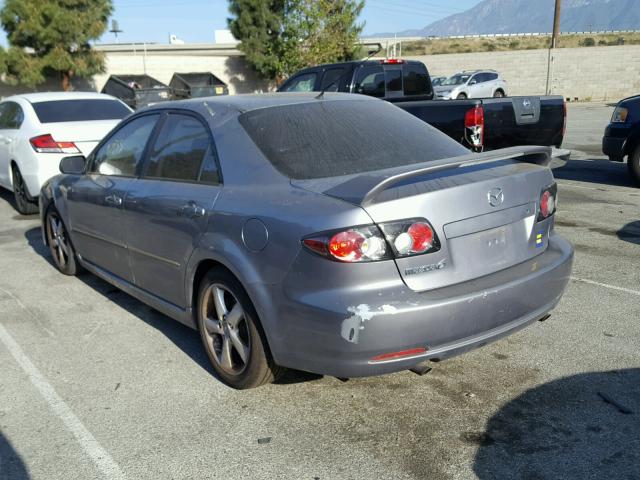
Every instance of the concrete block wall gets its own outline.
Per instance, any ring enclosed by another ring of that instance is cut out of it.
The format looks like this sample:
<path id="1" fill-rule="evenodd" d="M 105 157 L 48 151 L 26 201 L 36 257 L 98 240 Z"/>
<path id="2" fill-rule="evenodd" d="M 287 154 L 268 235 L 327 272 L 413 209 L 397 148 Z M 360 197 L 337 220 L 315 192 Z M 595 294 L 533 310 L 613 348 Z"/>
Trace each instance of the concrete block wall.
<path id="1" fill-rule="evenodd" d="M 600 101 L 615 101 L 628 96 L 640 93 L 640 45 L 617 46 L 556 49 L 552 52 L 550 76 L 551 90 L 553 94 L 559 94 L 572 99 Z M 550 52 L 546 50 L 530 50 L 437 55 L 409 56 L 405 58 L 420 60 L 426 64 L 432 76 L 448 76 L 462 70 L 483 69 L 489 68 L 499 71 L 508 83 L 508 95 L 540 95 L 545 93 L 547 78 L 547 68 Z"/>

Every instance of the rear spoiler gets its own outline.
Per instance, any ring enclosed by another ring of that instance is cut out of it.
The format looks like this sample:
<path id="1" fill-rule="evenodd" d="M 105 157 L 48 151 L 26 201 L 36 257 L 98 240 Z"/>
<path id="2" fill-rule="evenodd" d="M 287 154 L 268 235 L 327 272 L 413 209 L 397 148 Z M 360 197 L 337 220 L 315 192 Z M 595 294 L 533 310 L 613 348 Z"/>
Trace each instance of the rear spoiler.
<path id="1" fill-rule="evenodd" d="M 522 162 L 537 164 L 543 166 L 548 166 L 551 160 L 551 147 L 531 146 L 521 146 L 502 149 L 481 153 L 472 153 L 456 157 L 442 159 L 430 162 L 425 166 L 417 168 L 410 166 L 405 167 L 401 170 L 395 169 L 391 171 L 360 175 L 333 187 L 323 192 L 324 194 L 342 199 L 354 204 L 365 207 L 373 203 L 375 199 L 381 192 L 402 181 L 423 175 L 463 167 L 507 160 L 516 160 Z"/>

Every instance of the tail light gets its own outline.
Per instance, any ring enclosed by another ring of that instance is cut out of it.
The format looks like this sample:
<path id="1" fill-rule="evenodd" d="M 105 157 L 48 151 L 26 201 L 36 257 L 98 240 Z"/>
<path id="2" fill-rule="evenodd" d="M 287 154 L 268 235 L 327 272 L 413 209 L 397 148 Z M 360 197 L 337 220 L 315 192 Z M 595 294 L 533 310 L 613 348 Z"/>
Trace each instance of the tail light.
<path id="1" fill-rule="evenodd" d="M 45 134 L 30 139 L 30 143 L 36 152 L 41 153 L 64 153 L 75 154 L 80 152 L 74 142 L 63 142 L 55 141 L 50 134 Z"/>
<path id="2" fill-rule="evenodd" d="M 541 221 L 549 217 L 555 213 L 557 205 L 557 184 L 555 183 L 549 187 L 544 189 L 541 194 L 539 208 L 538 221 Z"/>
<path id="3" fill-rule="evenodd" d="M 484 137 L 484 110 L 481 105 L 477 105 L 466 112 L 465 117 L 465 138 L 472 147 L 476 149 L 480 149 L 483 147 Z"/>
<path id="4" fill-rule="evenodd" d="M 318 234 L 303 239 L 302 242 L 305 247 L 314 252 L 330 259 L 349 263 L 378 261 L 411 256 L 434 252 L 440 249 L 440 244 L 437 236 L 429 222 L 423 219 L 410 219 L 401 221 L 385 223 L 375 226 L 366 226 Z"/>
<path id="5" fill-rule="evenodd" d="M 403 64 L 405 63 L 403 59 L 392 58 L 390 59 L 380 60 L 380 64 Z"/>

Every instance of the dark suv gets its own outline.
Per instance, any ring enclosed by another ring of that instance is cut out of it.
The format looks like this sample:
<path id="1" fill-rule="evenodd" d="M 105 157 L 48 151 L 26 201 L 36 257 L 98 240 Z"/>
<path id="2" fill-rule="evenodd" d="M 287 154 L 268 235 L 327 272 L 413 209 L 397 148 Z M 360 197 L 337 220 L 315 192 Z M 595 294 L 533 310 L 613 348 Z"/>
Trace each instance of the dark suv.
<path id="1" fill-rule="evenodd" d="M 604 154 L 608 156 L 611 161 L 622 162 L 627 156 L 627 163 L 630 175 L 637 181 L 640 182 L 640 95 L 621 100 L 617 105 L 612 116 L 610 124 L 606 127 L 602 147 Z"/>

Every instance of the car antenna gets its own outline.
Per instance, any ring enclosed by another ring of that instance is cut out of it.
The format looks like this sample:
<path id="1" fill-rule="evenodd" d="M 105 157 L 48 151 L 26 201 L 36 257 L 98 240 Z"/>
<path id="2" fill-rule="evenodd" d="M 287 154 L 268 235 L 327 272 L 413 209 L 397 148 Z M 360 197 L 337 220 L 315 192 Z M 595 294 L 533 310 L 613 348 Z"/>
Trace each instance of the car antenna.
<path id="1" fill-rule="evenodd" d="M 319 100 L 323 99 L 324 93 L 332 86 L 343 79 L 348 72 L 347 71 L 323 88 L 320 92 L 315 98 Z M 358 68 L 373 56 L 381 51 L 382 47 L 381 43 L 377 43 L 377 49 L 370 51 L 368 56 L 359 63 L 356 67 L 356 69 Z"/>

